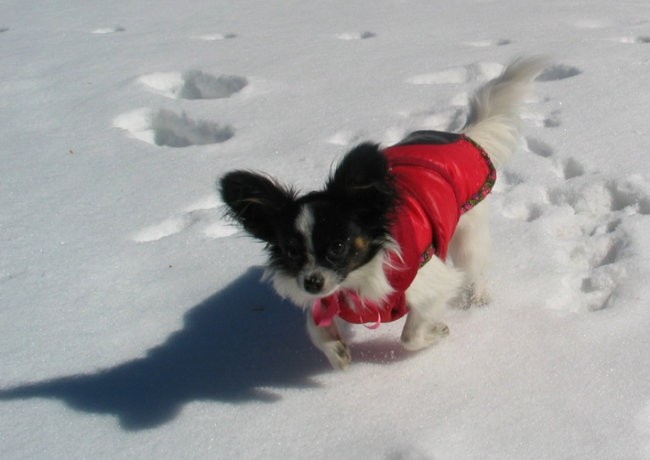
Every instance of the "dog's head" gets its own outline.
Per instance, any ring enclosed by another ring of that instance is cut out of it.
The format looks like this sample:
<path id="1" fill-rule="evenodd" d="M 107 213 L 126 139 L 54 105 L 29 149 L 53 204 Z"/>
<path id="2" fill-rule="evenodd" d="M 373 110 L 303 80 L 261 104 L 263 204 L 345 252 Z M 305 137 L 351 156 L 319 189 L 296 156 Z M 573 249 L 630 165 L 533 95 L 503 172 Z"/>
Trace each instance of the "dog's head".
<path id="1" fill-rule="evenodd" d="M 397 198 L 386 158 L 376 144 L 361 144 L 346 155 L 327 182 L 323 190 L 302 195 L 266 176 L 247 171 L 234 171 L 224 176 L 220 183 L 222 199 L 229 209 L 229 213 L 252 236 L 266 243 L 269 256 L 269 267 L 274 284 L 279 293 L 290 298 L 299 304 L 308 305 L 317 298 L 328 296 L 355 279 L 355 283 L 364 283 L 359 278 L 363 268 L 381 252 L 390 241 L 390 225 Z"/>

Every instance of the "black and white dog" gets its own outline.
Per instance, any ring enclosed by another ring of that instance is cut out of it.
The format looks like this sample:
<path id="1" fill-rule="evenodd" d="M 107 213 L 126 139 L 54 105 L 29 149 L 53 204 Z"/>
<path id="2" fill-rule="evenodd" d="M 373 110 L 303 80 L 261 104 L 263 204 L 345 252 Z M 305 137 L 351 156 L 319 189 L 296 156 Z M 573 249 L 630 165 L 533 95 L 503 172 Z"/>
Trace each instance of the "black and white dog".
<path id="1" fill-rule="evenodd" d="M 401 339 L 405 349 L 416 350 L 429 346 L 449 332 L 447 326 L 439 320 L 446 306 L 453 301 L 466 305 L 487 303 L 485 274 L 490 254 L 487 197 L 496 178 L 496 172 L 516 150 L 519 141 L 520 109 L 534 79 L 544 68 L 546 61 L 541 58 L 515 59 L 500 75 L 477 90 L 471 99 L 466 127 L 459 134 L 430 131 L 416 131 L 396 145 L 385 148 L 369 143 L 358 145 L 344 157 L 322 190 L 301 195 L 267 176 L 248 171 L 236 171 L 226 174 L 220 181 L 221 194 L 231 216 L 252 236 L 266 243 L 269 256 L 268 275 L 278 293 L 307 310 L 307 329 L 312 342 L 325 354 L 334 368 L 346 368 L 351 361 L 350 352 L 336 325 L 339 320 L 375 326 L 407 315 Z"/>

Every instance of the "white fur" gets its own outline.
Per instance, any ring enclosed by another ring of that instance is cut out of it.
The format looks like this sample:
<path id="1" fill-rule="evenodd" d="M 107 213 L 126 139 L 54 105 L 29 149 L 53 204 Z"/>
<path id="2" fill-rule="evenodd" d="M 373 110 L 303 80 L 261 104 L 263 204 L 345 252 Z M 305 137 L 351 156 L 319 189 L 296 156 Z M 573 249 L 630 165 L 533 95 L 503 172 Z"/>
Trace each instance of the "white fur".
<path id="1" fill-rule="evenodd" d="M 310 311 L 307 315 L 307 332 L 313 344 L 324 353 L 331 365 L 336 369 L 343 370 L 349 366 L 351 359 L 349 348 L 341 336 L 335 321 L 329 326 L 322 327 L 316 325 L 312 314 Z"/>
<path id="2" fill-rule="evenodd" d="M 465 290 L 462 297 L 457 299 L 460 307 L 467 307 L 474 305 L 484 305 L 490 302 L 486 289 L 487 275 L 491 253 L 491 246 L 490 229 L 488 223 L 490 198 L 488 197 L 462 216 L 450 243 L 449 252 L 450 257 L 456 267 L 463 272 Z"/>
<path id="3" fill-rule="evenodd" d="M 434 343 L 449 332 L 447 327 L 439 321 L 447 306 L 454 300 L 462 306 L 483 305 L 489 301 L 486 289 L 486 273 L 489 263 L 491 248 L 489 226 L 489 201 L 487 198 L 462 216 L 450 244 L 450 257 L 455 267 L 444 263 L 435 257 L 419 271 L 406 293 L 410 310 L 402 334 L 402 344 L 409 350 L 421 349 Z M 497 169 L 501 168 L 510 158 L 518 146 L 521 121 L 521 107 L 531 88 L 531 82 L 548 64 L 544 57 L 518 58 L 505 68 L 501 75 L 477 90 L 471 99 L 468 120 L 463 132 L 484 148 Z"/>
<path id="4" fill-rule="evenodd" d="M 412 351 L 419 350 L 433 344 L 440 338 L 449 332 L 447 326 L 438 321 L 444 312 L 449 302 L 455 297 L 463 282 L 463 273 L 446 264 L 437 257 L 433 257 L 425 266 L 420 269 L 413 282 L 406 292 L 407 303 L 410 309 L 401 336 L 402 343 L 405 348 Z"/>
<path id="5" fill-rule="evenodd" d="M 543 57 L 533 57 L 529 58 L 519 58 L 511 62 L 504 70 L 500 76 L 478 89 L 470 100 L 470 110 L 463 132 L 486 150 L 496 168 L 500 169 L 509 159 L 516 149 L 519 141 L 519 131 L 521 124 L 521 109 L 524 101 L 531 91 L 531 82 L 548 64 L 548 60 Z"/>
<path id="6" fill-rule="evenodd" d="M 490 238 L 488 222 L 489 203 L 485 200 L 462 216 L 450 244 L 449 253 L 453 266 L 435 257 L 419 270 L 413 282 L 406 292 L 409 311 L 402 333 L 401 341 L 406 349 L 418 350 L 433 344 L 450 332 L 447 326 L 439 321 L 447 306 L 455 300 L 465 306 L 487 303 L 486 272 L 490 256 Z M 501 75 L 477 90 L 471 100 L 468 120 L 463 132 L 485 149 L 497 169 L 503 167 L 519 145 L 520 111 L 533 79 L 541 72 L 548 62 L 542 58 L 516 59 L 506 67 Z M 356 289 L 362 296 L 376 301 L 388 295 L 392 290 L 384 272 L 384 264 L 388 259 L 389 252 L 395 249 L 394 245 L 386 248 L 367 264 L 350 274 L 341 287 Z M 319 327 L 314 323 L 313 316 L 310 311 L 307 315 L 307 330 L 312 341 L 327 357 L 334 368 L 343 369 L 350 364 L 350 353 L 334 321 L 329 327 Z M 274 282 L 277 291 L 304 306 L 313 303 L 313 296 L 307 296 L 298 286 L 295 280 L 275 273 Z M 302 216 L 302 224 L 306 232 L 310 223 L 308 217 Z"/>
<path id="7" fill-rule="evenodd" d="M 402 341 L 406 349 L 417 350 L 433 344 L 441 337 L 448 334 L 448 328 L 438 321 L 451 301 L 455 300 L 463 306 L 483 305 L 488 302 L 486 287 L 486 272 L 489 263 L 491 248 L 488 218 L 489 202 L 487 198 L 462 216 L 450 244 L 450 257 L 453 262 L 453 267 L 435 258 L 421 269 L 406 293 L 410 310 L 402 334 Z M 530 90 L 530 82 L 548 65 L 545 58 L 516 59 L 504 69 L 501 75 L 477 90 L 470 102 L 470 111 L 464 133 L 484 148 L 497 169 L 501 168 L 510 158 L 518 146 L 521 121 L 520 112 L 523 103 Z"/>
<path id="8" fill-rule="evenodd" d="M 289 299 L 297 305 L 305 309 L 310 307 L 319 296 L 315 296 L 309 293 L 300 287 L 299 281 L 296 277 L 288 275 L 281 271 L 273 270 L 268 270 L 264 273 L 263 280 L 271 280 L 276 291 L 283 298 Z"/>
<path id="9" fill-rule="evenodd" d="M 305 283 L 305 279 L 312 275 L 317 274 L 323 277 L 324 284 L 321 292 L 316 296 L 311 296 L 312 303 L 314 298 L 330 295 L 335 292 L 339 287 L 340 280 L 336 273 L 319 266 L 316 261 L 312 239 L 314 220 L 313 209 L 307 204 L 302 207 L 295 224 L 298 231 L 303 235 L 306 246 L 307 263 L 306 263 L 297 277 L 297 283 L 296 287 L 301 290 Z M 289 297 L 294 296 L 291 291 Z"/>
<path id="10" fill-rule="evenodd" d="M 391 256 L 396 254 L 400 259 L 399 249 L 396 243 L 390 242 L 372 259 L 367 263 L 349 274 L 345 281 L 341 285 L 342 288 L 349 289 L 356 291 L 361 298 L 365 298 L 372 302 L 379 303 L 388 297 L 394 290 L 387 277 L 384 268 L 390 264 Z"/>
<path id="11" fill-rule="evenodd" d="M 268 271 L 265 275 L 266 279 L 271 278 L 275 289 L 282 297 L 291 299 L 295 303 L 304 308 L 308 308 L 316 299 L 330 295 L 335 292 L 340 288 L 340 281 L 336 273 L 332 271 L 319 266 L 316 262 L 314 255 L 314 250 L 311 236 L 313 232 L 314 222 L 313 211 L 309 205 L 304 205 L 298 215 L 295 222 L 295 226 L 299 233 L 303 235 L 306 246 L 306 250 L 307 262 L 296 277 L 288 275 L 282 272 Z M 306 278 L 316 272 L 323 277 L 324 283 L 322 291 L 317 294 L 312 294 L 308 292 L 303 288 Z"/>
<path id="12" fill-rule="evenodd" d="M 303 205 L 301 210 L 296 219 L 295 225 L 297 230 L 304 236 L 306 246 L 306 253 L 309 255 L 313 254 L 313 244 L 310 236 L 313 232 L 314 222 L 314 218 L 313 213 L 310 206 L 306 205 Z"/>

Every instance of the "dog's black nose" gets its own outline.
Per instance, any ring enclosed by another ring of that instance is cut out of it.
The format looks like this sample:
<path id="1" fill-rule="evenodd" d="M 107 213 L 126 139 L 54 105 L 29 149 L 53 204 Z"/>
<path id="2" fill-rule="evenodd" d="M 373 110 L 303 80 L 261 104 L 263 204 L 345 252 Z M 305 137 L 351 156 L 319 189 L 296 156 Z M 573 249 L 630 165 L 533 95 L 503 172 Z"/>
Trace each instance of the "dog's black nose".
<path id="1" fill-rule="evenodd" d="M 319 273 L 314 273 L 307 276 L 304 281 L 304 286 L 305 290 L 313 294 L 319 293 L 322 289 L 324 284 L 324 280 L 323 276 Z"/>

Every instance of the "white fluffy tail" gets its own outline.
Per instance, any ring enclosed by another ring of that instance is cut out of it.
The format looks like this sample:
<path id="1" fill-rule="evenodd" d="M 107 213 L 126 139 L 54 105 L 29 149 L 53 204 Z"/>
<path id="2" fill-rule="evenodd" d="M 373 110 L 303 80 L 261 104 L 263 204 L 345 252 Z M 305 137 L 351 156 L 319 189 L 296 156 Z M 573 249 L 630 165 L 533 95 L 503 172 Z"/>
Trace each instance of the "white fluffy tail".
<path id="1" fill-rule="evenodd" d="M 531 83 L 548 64 L 548 60 L 544 57 L 517 58 L 505 68 L 500 76 L 490 81 L 478 89 L 472 97 L 470 103 L 470 110 L 463 132 L 486 150 L 497 169 L 505 164 L 517 147 L 521 122 L 520 111 L 525 98 L 531 90 Z"/>

